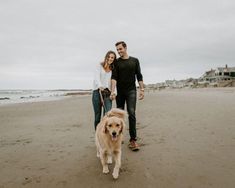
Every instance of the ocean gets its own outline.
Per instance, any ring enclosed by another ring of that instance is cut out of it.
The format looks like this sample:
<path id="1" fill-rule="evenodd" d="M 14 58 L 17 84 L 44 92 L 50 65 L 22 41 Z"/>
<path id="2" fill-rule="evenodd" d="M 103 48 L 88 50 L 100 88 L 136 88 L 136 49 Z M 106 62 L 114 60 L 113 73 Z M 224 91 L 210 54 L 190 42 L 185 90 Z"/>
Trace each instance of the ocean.
<path id="1" fill-rule="evenodd" d="M 0 105 L 14 104 L 17 103 L 35 102 L 44 101 L 59 100 L 65 98 L 69 96 L 73 96 L 70 94 L 81 94 L 87 92 L 87 90 L 0 90 Z"/>

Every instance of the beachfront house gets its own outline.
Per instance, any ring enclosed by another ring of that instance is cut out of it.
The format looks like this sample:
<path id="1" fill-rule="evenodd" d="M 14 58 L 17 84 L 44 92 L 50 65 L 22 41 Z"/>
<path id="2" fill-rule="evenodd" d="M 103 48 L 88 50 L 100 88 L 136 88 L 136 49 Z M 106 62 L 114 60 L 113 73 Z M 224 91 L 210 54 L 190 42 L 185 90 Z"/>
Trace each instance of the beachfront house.
<path id="1" fill-rule="evenodd" d="M 205 72 L 202 76 L 202 77 L 199 78 L 201 84 L 202 83 L 208 83 L 215 82 L 216 81 L 215 74 L 216 70 L 211 69 L 211 70 Z"/>
<path id="2" fill-rule="evenodd" d="M 219 67 L 214 70 L 214 69 L 209 70 L 211 71 L 206 71 L 199 79 L 199 84 L 207 84 L 213 86 L 218 86 L 222 87 L 229 86 L 233 86 L 235 81 L 235 67 L 228 67 L 226 64 L 225 67 Z"/>
<path id="3" fill-rule="evenodd" d="M 235 78 L 235 67 L 228 67 L 226 63 L 225 67 L 218 67 L 215 71 L 215 75 L 218 81 L 223 80 L 234 80 Z"/>
<path id="4" fill-rule="evenodd" d="M 189 78 L 185 80 L 184 88 L 185 87 L 195 87 L 196 84 L 197 86 L 198 80 L 199 79 Z"/>
<path id="5" fill-rule="evenodd" d="M 166 85 L 166 87 L 173 88 L 182 88 L 184 85 L 184 81 L 180 80 L 181 81 L 178 81 L 174 79 L 175 80 L 167 80 L 165 81 Z"/>

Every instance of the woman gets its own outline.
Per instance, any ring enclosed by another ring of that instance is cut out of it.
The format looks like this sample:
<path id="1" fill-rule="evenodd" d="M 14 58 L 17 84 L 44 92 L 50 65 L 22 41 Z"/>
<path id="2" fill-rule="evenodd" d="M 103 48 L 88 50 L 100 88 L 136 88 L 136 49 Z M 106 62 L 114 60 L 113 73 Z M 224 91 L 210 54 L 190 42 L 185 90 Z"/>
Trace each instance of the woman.
<path id="1" fill-rule="evenodd" d="M 101 118 L 102 110 L 103 108 L 103 115 L 112 108 L 112 100 L 110 99 L 111 81 L 111 72 L 113 68 L 113 64 L 116 59 L 116 53 L 112 51 L 108 51 L 106 55 L 105 56 L 104 61 L 97 66 L 95 71 L 95 75 L 93 83 L 92 103 L 93 105 L 94 112 L 95 118 L 94 124 L 95 128 L 95 130 L 98 123 L 99 123 Z"/>

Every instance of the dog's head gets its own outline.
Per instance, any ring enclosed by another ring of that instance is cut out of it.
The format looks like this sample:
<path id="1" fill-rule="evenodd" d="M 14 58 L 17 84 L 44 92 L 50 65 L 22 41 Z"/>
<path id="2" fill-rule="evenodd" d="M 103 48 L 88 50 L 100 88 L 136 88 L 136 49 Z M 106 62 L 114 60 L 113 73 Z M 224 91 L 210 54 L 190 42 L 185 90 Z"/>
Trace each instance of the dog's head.
<path id="1" fill-rule="evenodd" d="M 121 118 L 113 116 L 114 117 L 109 117 L 105 120 L 105 124 L 103 128 L 103 132 L 110 135 L 112 139 L 112 141 L 116 141 L 117 140 L 119 135 L 122 134 L 125 126 L 124 120 Z"/>
<path id="2" fill-rule="evenodd" d="M 112 116 L 118 117 L 124 120 L 126 115 L 127 115 L 126 111 L 123 110 L 118 108 L 112 108 L 111 110 L 107 112 L 107 117 L 114 117 Z"/>

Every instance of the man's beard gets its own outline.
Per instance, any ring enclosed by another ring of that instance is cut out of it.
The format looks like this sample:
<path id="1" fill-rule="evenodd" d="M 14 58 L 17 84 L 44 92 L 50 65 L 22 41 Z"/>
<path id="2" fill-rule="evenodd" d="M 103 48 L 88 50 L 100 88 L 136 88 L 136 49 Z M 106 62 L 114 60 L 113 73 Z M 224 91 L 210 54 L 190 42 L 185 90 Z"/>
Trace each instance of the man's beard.
<path id="1" fill-rule="evenodd" d="M 120 53 L 119 56 L 122 57 L 125 55 L 122 53 Z"/>

